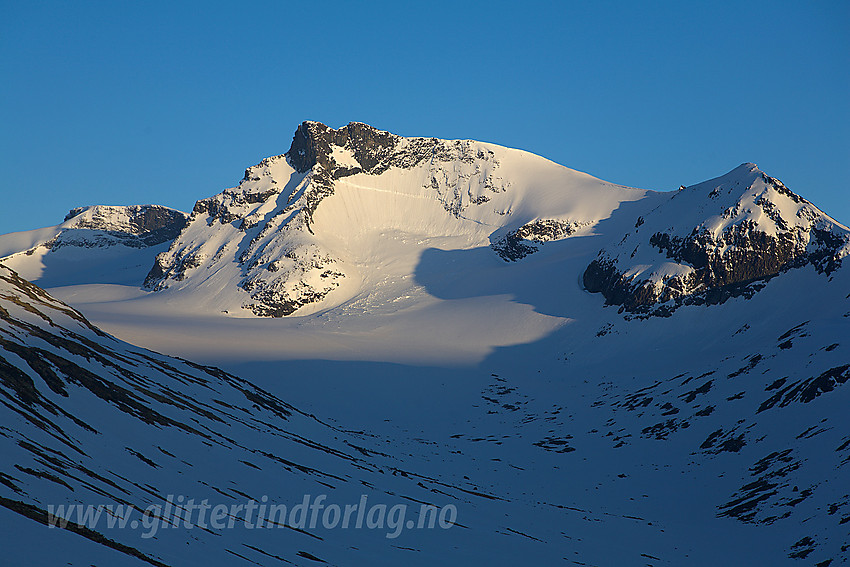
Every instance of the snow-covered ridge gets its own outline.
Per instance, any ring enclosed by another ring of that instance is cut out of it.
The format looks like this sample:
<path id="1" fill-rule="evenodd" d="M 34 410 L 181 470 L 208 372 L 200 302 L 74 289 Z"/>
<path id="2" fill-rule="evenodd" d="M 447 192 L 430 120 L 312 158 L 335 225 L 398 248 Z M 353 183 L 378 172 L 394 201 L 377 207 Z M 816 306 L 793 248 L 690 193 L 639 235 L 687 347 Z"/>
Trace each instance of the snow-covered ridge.
<path id="1" fill-rule="evenodd" d="M 564 238 L 609 216 L 620 203 L 641 198 L 646 192 L 612 185 L 528 153 L 473 141 L 402 137 L 356 122 L 336 130 L 317 122 L 305 122 L 297 128 L 289 152 L 267 159 L 247 170 L 239 186 L 198 202 L 185 230 L 166 253 L 160 255 L 145 281 L 146 288 L 183 294 L 234 315 L 282 316 L 333 307 L 369 292 L 370 281 L 384 265 L 404 263 L 412 268 L 425 248 L 460 249 L 492 246 L 499 255 L 502 241 L 524 234 L 538 241 Z M 529 228 L 540 222 L 549 223 L 544 231 Z"/>
<path id="2" fill-rule="evenodd" d="M 161 205 L 142 205 L 120 206 L 96 205 L 72 209 L 66 216 L 55 239 L 43 244 L 54 251 L 63 246 L 98 247 L 121 245 L 136 248 L 142 248 L 156 245 L 171 240 L 177 236 L 185 225 L 188 214 Z"/>
<path id="3" fill-rule="evenodd" d="M 185 225 L 188 215 L 180 211 L 159 205 L 143 205 L 121 206 L 96 205 L 73 208 L 65 217 L 62 223 L 52 227 L 19 233 L 14 233 L 0 236 L 0 258 L 22 253 L 30 256 L 38 252 L 55 251 L 66 246 L 86 248 L 102 248 L 118 245 L 134 248 L 143 248 L 157 245 L 175 238 Z"/>
<path id="4" fill-rule="evenodd" d="M 149 269 L 152 258 L 177 236 L 185 225 L 188 214 L 160 205 L 107 206 L 96 205 L 72 209 L 61 223 L 54 226 L 22 232 L 0 235 L 0 261 L 30 280 L 38 280 L 41 285 L 83 283 L 122 283 L 139 285 L 144 276 L 136 274 L 141 263 L 146 264 L 144 270 Z"/>
<path id="5" fill-rule="evenodd" d="M 94 205 L 96 206 L 78 207 L 71 210 L 64 219 L 63 228 L 89 229 L 110 232 L 116 232 L 140 235 L 166 229 L 172 231 L 181 229 L 188 215 L 174 209 L 158 205 L 142 205 L 120 206 Z"/>
<path id="6" fill-rule="evenodd" d="M 717 303 L 738 295 L 750 295 L 762 287 L 766 280 L 788 269 L 811 265 L 820 273 L 828 275 L 840 266 L 842 259 L 850 253 L 850 231 L 806 200 L 792 192 L 781 182 L 762 173 L 754 164 L 745 163 L 723 176 L 672 193 L 650 211 L 636 219 L 633 230 L 625 235 L 620 242 L 602 250 L 584 273 L 584 284 L 588 290 L 603 293 L 610 304 L 622 305 L 628 311 L 666 313 L 684 303 Z M 670 302 L 659 310 L 653 305 Z"/>

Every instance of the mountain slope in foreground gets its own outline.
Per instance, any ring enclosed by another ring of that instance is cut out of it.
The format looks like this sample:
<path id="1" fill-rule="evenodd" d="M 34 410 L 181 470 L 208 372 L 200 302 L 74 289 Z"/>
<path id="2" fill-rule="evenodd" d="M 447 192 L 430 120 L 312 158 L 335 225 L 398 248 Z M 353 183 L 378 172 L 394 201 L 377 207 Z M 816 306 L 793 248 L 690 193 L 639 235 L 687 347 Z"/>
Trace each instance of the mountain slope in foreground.
<path id="1" fill-rule="evenodd" d="M 778 334 L 776 313 L 762 312 L 768 331 L 756 322 L 698 344 L 693 338 L 723 328 L 709 318 L 698 334 L 680 326 L 677 345 L 659 343 L 676 318 L 623 321 L 589 338 L 576 327 L 555 342 L 508 348 L 476 368 L 442 369 L 313 362 L 244 366 L 241 373 L 335 415 L 335 421 L 323 422 L 250 383 L 222 371 L 132 347 L 105 335 L 76 312 L 4 268 L 1 275 L 0 392 L 3 396 L 3 461 L 0 504 L 15 540 L 4 544 L 4 556 L 15 564 L 57 560 L 56 551 L 39 542 L 63 542 L 62 562 L 87 565 L 98 558 L 108 564 L 312 564 L 317 558 L 332 564 L 431 564 L 435 561 L 513 565 L 518 561 L 669 565 L 741 562 L 749 565 L 820 564 L 847 559 L 850 497 L 842 480 L 850 455 L 850 438 L 841 426 L 850 369 L 839 338 L 850 313 L 826 315 L 808 310 L 808 319 Z M 246 510 L 236 509 L 233 529 L 160 527 L 157 531 L 111 527 L 103 520 L 91 530 L 72 521 L 66 529 L 44 527 L 51 506 L 81 504 L 164 508 L 179 495 L 216 505 L 242 506 L 249 502 L 294 505 L 321 494 L 340 506 L 358 503 L 363 497 L 386 506 L 456 505 L 458 525 L 446 530 L 409 529 L 390 539 L 394 529 L 315 529 L 268 524 L 262 529 L 245 529 Z M 714 341 L 726 342 L 724 360 L 715 357 Z M 605 364 L 611 351 L 630 363 Z M 649 343 L 658 345 L 650 358 L 640 358 Z M 340 421 L 364 427 L 355 431 L 335 425 Z M 607 545 L 613 536 L 623 545 Z"/>
<path id="2" fill-rule="evenodd" d="M 93 556 L 111 565 L 274 564 L 354 563 L 383 564 L 425 564 L 448 552 L 444 547 L 477 540 L 469 556 L 485 558 L 490 552 L 484 542 L 504 527 L 487 519 L 510 502 L 476 485 L 468 476 L 440 474 L 439 478 L 406 467 L 417 460 L 414 455 L 389 455 L 393 444 L 383 436 L 343 430 L 302 412 L 251 383 L 217 369 L 159 355 L 118 341 L 90 324 L 80 313 L 56 300 L 9 269 L 0 266 L 0 381 L 2 462 L 0 466 L 0 506 L 4 519 L 3 561 L 19 565 L 62 560 L 63 564 L 90 564 Z M 267 504 L 299 505 L 305 496 L 327 496 L 326 506 L 353 505 L 365 498 L 375 507 L 410 506 L 409 521 L 423 504 L 463 506 L 467 516 L 462 527 L 407 530 L 402 544 L 395 539 L 408 527 L 383 520 L 380 526 L 325 529 L 324 517 L 304 523 L 285 512 L 258 525 Z M 216 527 L 210 511 L 204 524 L 197 509 L 178 516 L 168 510 L 190 500 L 227 506 L 230 527 Z M 69 509 L 77 504 L 110 507 L 96 525 L 87 525 Z M 66 530 L 48 526 L 58 505 L 65 508 Z M 511 535 L 502 550 L 524 544 Z M 68 546 L 60 552 L 43 541 L 60 541 Z M 154 517 L 142 517 L 142 511 L 151 509 Z M 428 469 L 427 455 L 418 463 Z"/>

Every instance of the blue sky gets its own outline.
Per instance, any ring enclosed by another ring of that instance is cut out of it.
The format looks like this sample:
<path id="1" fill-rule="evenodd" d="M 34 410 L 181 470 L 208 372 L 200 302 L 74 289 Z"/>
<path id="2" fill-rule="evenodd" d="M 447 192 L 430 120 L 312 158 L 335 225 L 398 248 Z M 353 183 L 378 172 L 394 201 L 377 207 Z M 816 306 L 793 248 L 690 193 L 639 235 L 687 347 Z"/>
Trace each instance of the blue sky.
<path id="1" fill-rule="evenodd" d="M 0 233 L 60 223 L 67 210 L 78 205 L 158 203 L 189 211 L 195 201 L 237 184 L 247 166 L 288 149 L 296 125 L 308 118 L 336 127 L 360 120 L 402 135 L 476 139 L 528 150 L 606 180 L 643 188 L 667 190 L 718 176 L 746 161 L 754 162 L 845 224 L 850 223 L 850 3 L 846 2 L 438 2 L 276 2 L 232 3 L 16 2 L 0 0 L 0 186 L 3 196 Z"/>

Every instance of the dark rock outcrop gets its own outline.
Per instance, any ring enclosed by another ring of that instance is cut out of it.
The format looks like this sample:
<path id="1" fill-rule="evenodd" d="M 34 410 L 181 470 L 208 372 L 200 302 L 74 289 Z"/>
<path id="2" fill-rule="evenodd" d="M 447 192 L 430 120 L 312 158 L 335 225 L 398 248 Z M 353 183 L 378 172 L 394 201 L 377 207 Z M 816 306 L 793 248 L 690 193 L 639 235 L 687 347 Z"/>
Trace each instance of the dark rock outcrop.
<path id="1" fill-rule="evenodd" d="M 164 243 L 175 239 L 186 225 L 188 216 L 183 212 L 159 205 L 111 206 L 97 205 L 72 209 L 65 217 L 61 232 L 53 238 L 42 245 L 51 250 L 57 250 L 66 246 L 93 248 L 121 245 L 132 248 L 144 248 Z"/>
<path id="2" fill-rule="evenodd" d="M 395 148 L 401 138 L 388 132 L 378 130 L 366 124 L 353 122 L 337 130 L 332 129 L 320 122 L 303 122 L 296 130 L 290 149 L 286 155 L 291 165 L 301 173 L 308 171 L 318 164 L 328 171 L 334 173 L 336 178 L 361 172 L 378 174 L 390 167 Z M 334 146 L 347 148 L 351 150 L 360 167 L 340 167 L 335 161 L 332 155 Z"/>
<path id="3" fill-rule="evenodd" d="M 539 250 L 537 246 L 546 242 L 563 239 L 571 235 L 586 223 L 574 221 L 546 219 L 534 221 L 526 224 L 516 230 L 510 232 L 502 238 L 491 244 L 491 248 L 506 262 L 517 261 Z"/>
<path id="4" fill-rule="evenodd" d="M 79 207 L 73 209 L 65 216 L 64 221 L 68 221 L 87 212 L 91 212 L 90 217 L 82 216 L 78 222 L 74 223 L 74 228 L 85 228 L 97 230 L 127 232 L 138 235 L 157 232 L 168 231 L 179 233 L 186 223 L 187 215 L 177 210 L 158 205 L 134 205 L 136 206 L 112 207 L 105 206 Z M 110 222 L 110 213 L 120 212 L 127 215 L 129 228 L 122 227 L 118 230 L 114 223 Z"/>
<path id="5" fill-rule="evenodd" d="M 301 173 L 311 172 L 311 189 L 305 194 L 306 203 L 302 209 L 308 230 L 312 231 L 312 216 L 321 201 L 334 193 L 334 182 L 339 179 L 361 173 L 379 175 L 392 167 L 410 169 L 430 159 L 434 170 L 429 187 L 436 190 L 446 210 L 456 216 L 460 216 L 465 206 L 486 204 L 490 199 L 483 195 L 459 194 L 457 186 L 452 186 L 438 174 L 441 165 L 453 161 L 471 164 L 477 161 L 493 161 L 498 168 L 491 151 L 473 150 L 471 141 L 450 141 L 433 138 L 405 138 L 362 123 L 354 122 L 335 130 L 321 123 L 306 121 L 297 128 L 290 149 L 285 155 L 291 166 Z M 501 180 L 491 175 L 482 179 L 482 185 L 490 192 L 501 192 L 506 189 Z M 334 157 L 334 148 L 345 149 L 351 153 L 357 165 L 337 163 Z"/>

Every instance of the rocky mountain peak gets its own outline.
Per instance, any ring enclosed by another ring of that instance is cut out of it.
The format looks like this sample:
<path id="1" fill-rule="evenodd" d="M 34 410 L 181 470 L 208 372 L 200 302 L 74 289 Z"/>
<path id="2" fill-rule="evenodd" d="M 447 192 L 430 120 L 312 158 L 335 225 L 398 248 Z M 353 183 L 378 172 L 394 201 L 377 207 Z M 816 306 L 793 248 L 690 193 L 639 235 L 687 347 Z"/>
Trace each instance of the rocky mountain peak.
<path id="1" fill-rule="evenodd" d="M 72 228 L 119 232 L 138 235 L 167 228 L 176 235 L 185 224 L 188 215 L 180 211 L 159 205 L 143 205 L 121 206 L 93 205 L 71 209 L 64 219 L 64 228 Z"/>
<path id="2" fill-rule="evenodd" d="M 335 130 L 319 122 L 305 121 L 296 129 L 290 149 L 286 154 L 292 166 L 301 173 L 308 171 L 318 164 L 331 173 L 343 166 L 349 175 L 360 171 L 373 172 L 381 161 L 391 155 L 401 137 L 358 122 L 352 122 L 341 128 Z M 335 148 L 347 149 L 353 156 L 355 163 L 350 160 L 342 160 Z"/>
<path id="3" fill-rule="evenodd" d="M 784 271 L 809 265 L 827 276 L 840 266 L 843 258 L 850 253 L 850 232 L 809 202 L 790 190 L 780 181 L 762 173 L 754 163 L 744 163 L 723 176 L 668 194 L 658 206 L 636 219 L 633 231 L 626 234 L 619 243 L 602 250 L 584 273 L 584 285 L 590 291 L 603 293 L 609 304 L 619 305 L 630 312 L 667 314 L 681 304 L 718 303 L 739 295 L 749 296 L 763 287 L 766 281 Z"/>
<path id="4" fill-rule="evenodd" d="M 106 248 L 114 246 L 122 246 L 130 248 L 146 248 L 167 242 L 176 238 L 187 223 L 188 215 L 180 211 L 159 205 L 143 205 L 121 206 L 94 205 L 73 208 L 66 215 L 63 222 L 30 241 L 27 248 L 20 248 L 12 253 L 23 253 L 29 256 L 35 254 L 40 248 L 42 252 L 54 252 L 66 246 L 81 248 Z"/>
<path id="5" fill-rule="evenodd" d="M 354 283 L 361 279 L 352 263 L 344 260 L 351 252 L 334 241 L 342 227 L 348 226 L 346 237 L 356 236 L 367 230 L 409 230 L 404 214 L 419 215 L 418 233 L 429 237 L 448 234 L 484 243 L 490 232 L 505 222 L 518 198 L 506 194 L 510 183 L 504 176 L 494 148 L 476 141 L 402 137 L 355 121 L 335 130 L 319 122 L 306 121 L 297 127 L 288 153 L 267 159 L 248 169 L 239 186 L 197 202 L 186 229 L 167 252 L 161 254 L 145 280 L 145 287 L 156 290 L 197 285 L 226 289 L 228 283 L 210 283 L 235 267 L 239 272 L 230 275 L 240 292 L 228 296 L 228 312 L 247 309 L 259 316 L 286 316 L 306 305 L 320 302 L 348 278 Z M 346 195 L 324 213 L 325 224 L 318 207 L 342 187 Z M 393 169 L 390 177 L 378 178 Z"/>
<path id="6" fill-rule="evenodd" d="M 363 235 L 415 232 L 417 240 L 456 237 L 462 247 L 487 245 L 505 261 L 518 261 L 538 250 L 544 243 L 591 231 L 596 222 L 609 217 L 620 201 L 642 200 L 617 220 L 630 229 L 609 242 L 583 275 L 586 289 L 604 294 L 607 302 L 641 314 L 667 302 L 717 302 L 739 293 L 749 293 L 764 281 L 788 269 L 809 264 L 827 275 L 837 268 L 850 249 L 850 232 L 751 163 L 744 163 L 720 177 L 670 193 L 646 193 L 621 187 L 599 192 L 603 182 L 545 161 L 531 163 L 524 154 L 475 141 L 403 137 L 355 121 L 335 130 L 320 122 L 306 121 L 297 126 L 289 151 L 248 169 L 240 185 L 198 202 L 187 226 L 168 251 L 159 255 L 144 284 L 148 289 L 237 289 L 215 300 L 229 311 L 276 317 L 291 315 L 306 305 L 344 301 L 365 278 L 362 258 L 374 258 L 382 251 Z M 368 243 L 369 252 L 350 242 L 359 239 Z"/>

